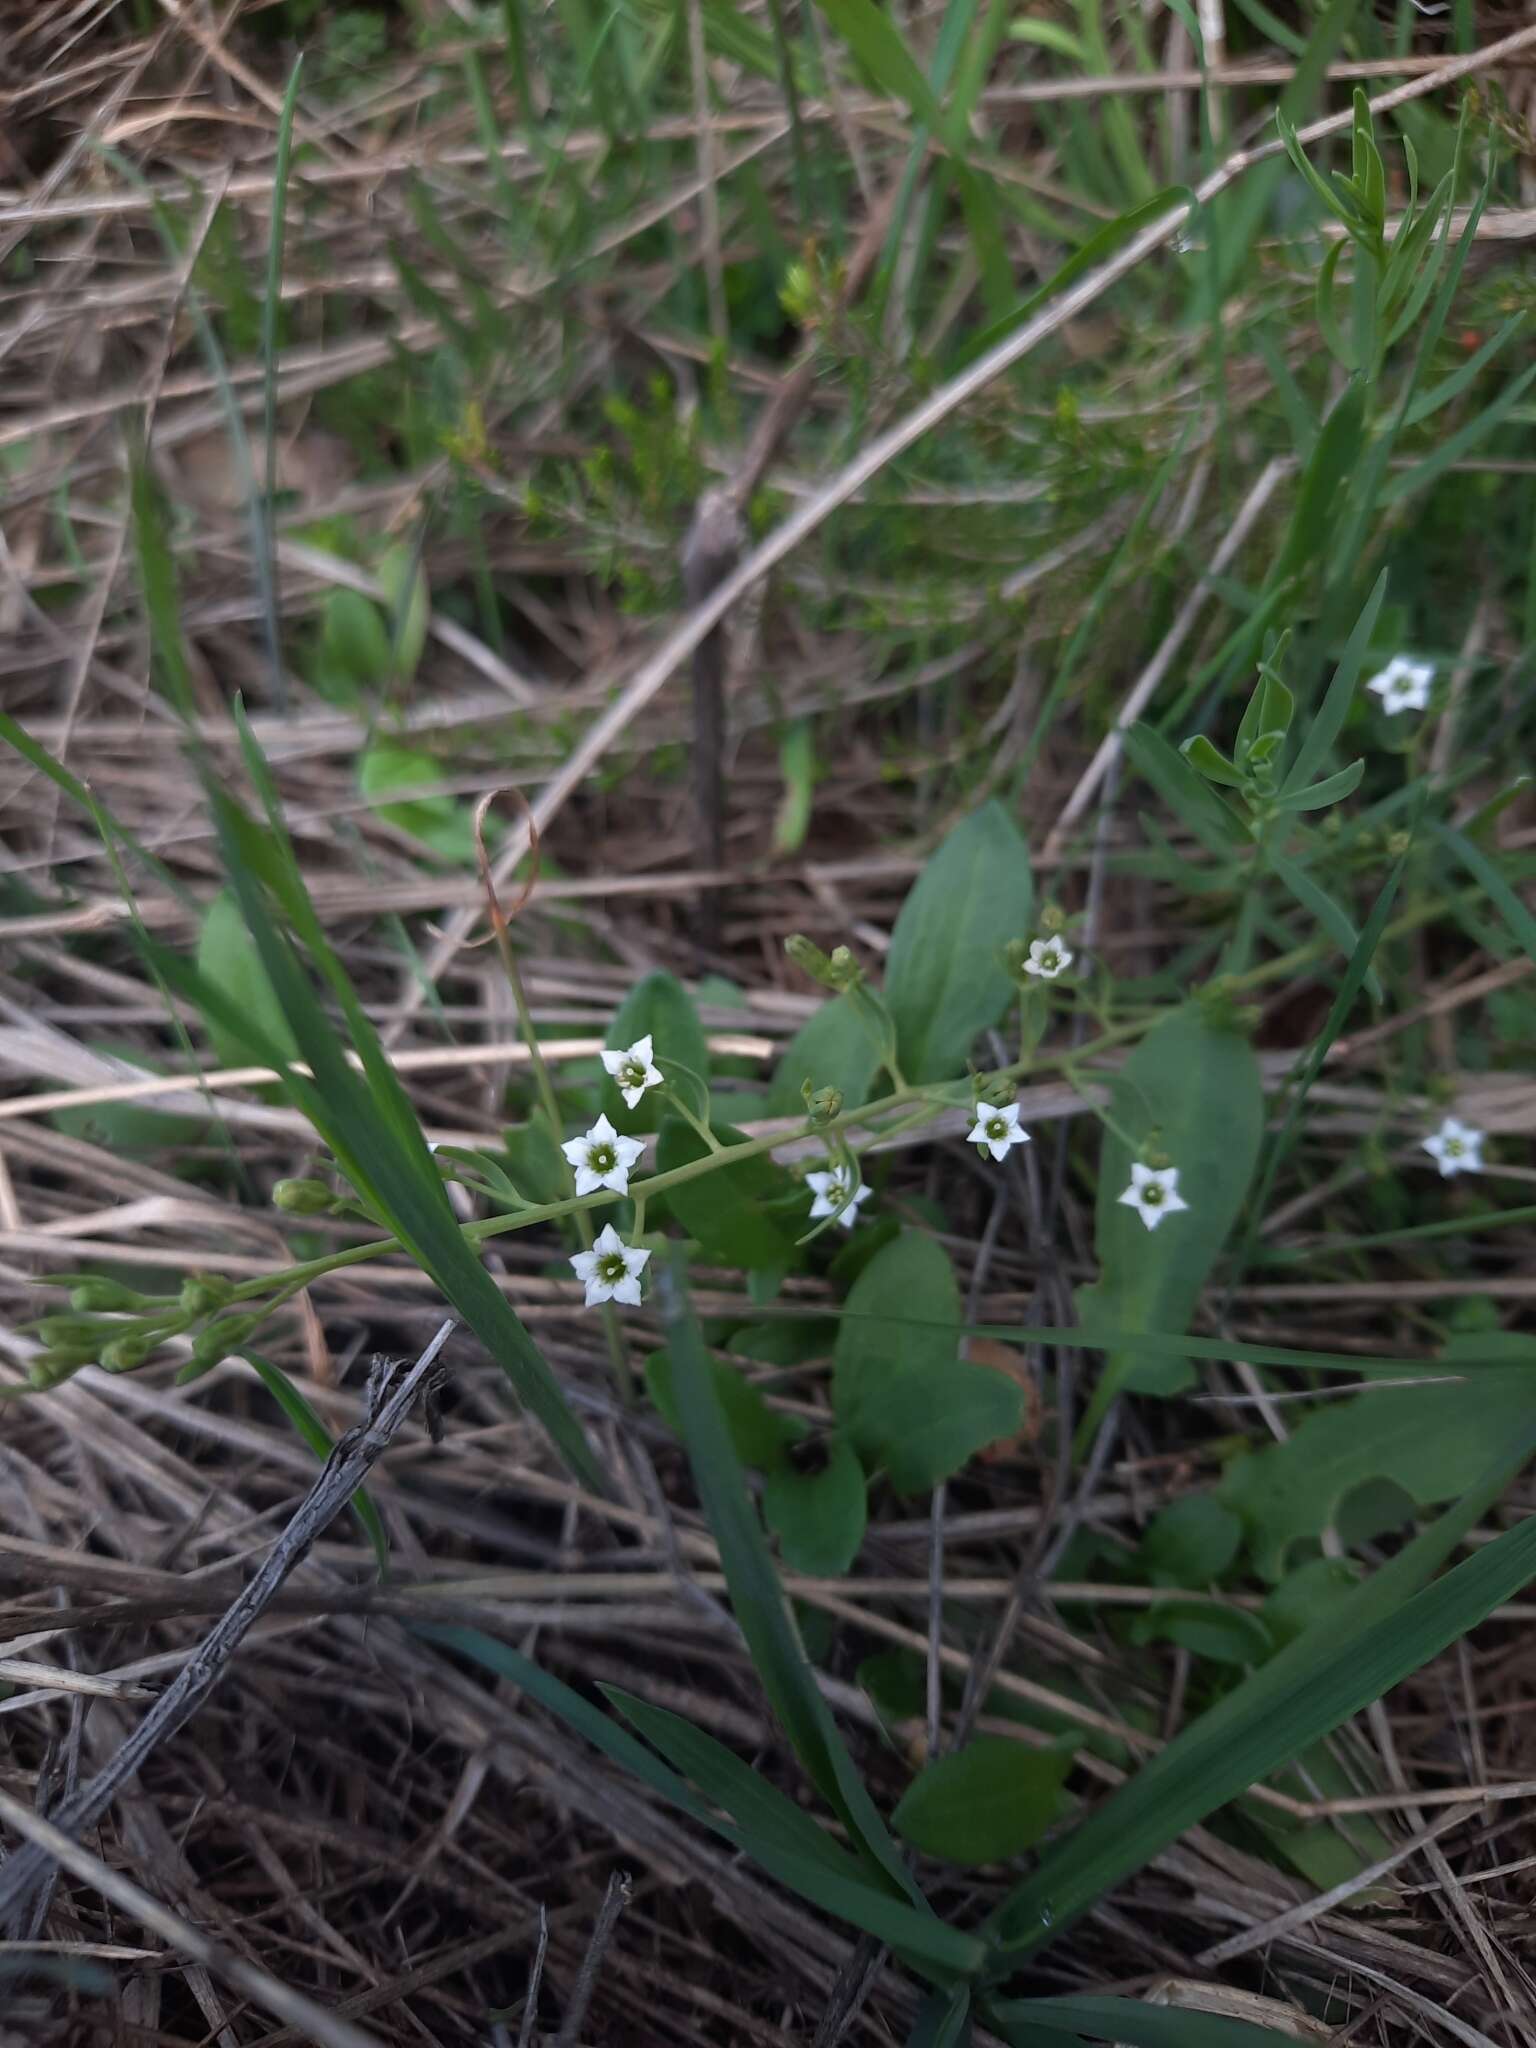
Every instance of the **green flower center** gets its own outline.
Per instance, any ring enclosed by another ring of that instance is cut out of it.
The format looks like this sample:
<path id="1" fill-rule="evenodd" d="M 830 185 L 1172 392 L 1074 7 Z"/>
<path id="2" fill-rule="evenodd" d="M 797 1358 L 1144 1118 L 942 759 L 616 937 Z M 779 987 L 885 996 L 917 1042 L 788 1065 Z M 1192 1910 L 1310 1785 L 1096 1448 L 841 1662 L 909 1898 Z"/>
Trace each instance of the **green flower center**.
<path id="1" fill-rule="evenodd" d="M 986 1127 L 986 1133 L 989 1139 L 994 1140 L 1005 1139 L 1008 1135 L 1009 1128 L 1005 1119 L 1000 1116 L 996 1116 L 988 1120 Z"/>
<path id="2" fill-rule="evenodd" d="M 1045 970 L 1053 972 L 1060 966 L 1060 953 L 1053 947 L 1049 947 L 1040 955 L 1040 964 Z"/>
<path id="3" fill-rule="evenodd" d="M 627 1267 L 623 1254 L 615 1252 L 601 1255 L 598 1262 L 597 1273 L 603 1284 L 615 1285 L 627 1276 Z"/>
<path id="4" fill-rule="evenodd" d="M 617 1163 L 615 1150 L 611 1144 L 601 1142 L 589 1148 L 588 1159 L 589 1167 L 595 1172 L 602 1174 L 610 1173 Z"/>
<path id="5" fill-rule="evenodd" d="M 1444 1142 L 1444 1148 L 1447 1156 L 1454 1158 L 1462 1157 L 1466 1148 L 1463 1140 L 1458 1137 L 1448 1137 Z"/>
<path id="6" fill-rule="evenodd" d="M 1144 1204 L 1151 1206 L 1160 1206 L 1165 1198 L 1165 1190 L 1160 1183 L 1150 1183 L 1142 1190 L 1142 1200 Z"/>
<path id="7" fill-rule="evenodd" d="M 620 1085 L 624 1087 L 644 1089 L 646 1085 L 646 1069 L 636 1061 L 631 1061 L 621 1068 L 619 1076 Z"/>

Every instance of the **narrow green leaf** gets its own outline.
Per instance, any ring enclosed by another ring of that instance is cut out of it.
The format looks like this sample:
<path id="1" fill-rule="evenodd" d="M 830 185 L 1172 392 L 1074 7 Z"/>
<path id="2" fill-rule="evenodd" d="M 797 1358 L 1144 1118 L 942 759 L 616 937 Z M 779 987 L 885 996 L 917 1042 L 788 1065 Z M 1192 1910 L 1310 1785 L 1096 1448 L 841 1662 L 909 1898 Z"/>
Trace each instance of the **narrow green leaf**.
<path id="1" fill-rule="evenodd" d="M 1125 747 L 1137 769 L 1150 781 L 1177 816 L 1214 855 L 1225 856 L 1251 843 L 1241 822 L 1188 763 L 1152 726 L 1140 721 L 1126 730 Z"/>
<path id="2" fill-rule="evenodd" d="M 1502 874 L 1477 845 L 1462 832 L 1445 825 L 1436 825 L 1436 833 L 1442 842 L 1480 885 L 1503 917 L 1511 932 L 1531 959 L 1536 962 L 1536 919 L 1521 901 Z"/>
<path id="3" fill-rule="evenodd" d="M 1310 719 L 1301 747 L 1282 785 L 1282 796 L 1311 784 L 1323 768 L 1346 719 L 1361 668 L 1369 648 L 1387 586 L 1387 573 L 1383 570 L 1354 626 L 1321 705 Z"/>
<path id="4" fill-rule="evenodd" d="M 991 1925 L 1007 1951 L 1022 1955 L 1054 1938 L 1063 1926 L 1199 1821 L 1321 1738 L 1449 1646 L 1536 1577 L 1536 1522 L 1526 1522 L 1505 1533 L 1423 1590 L 1356 1626 L 1361 1607 L 1352 1602 L 1333 1624 L 1307 1631 L 1200 1716 L 1111 1796 L 1012 1894 Z"/>
<path id="5" fill-rule="evenodd" d="M 1075 2035 L 1124 2044 L 1126 2048 L 1278 2048 L 1294 2048 L 1294 2036 L 1221 2015 L 1109 1996 L 1076 1996 L 1060 1998 L 1019 2000 L 991 2006 L 987 2016 L 1008 2041 L 1032 2048 L 1040 2028 L 1060 2029 Z"/>
<path id="6" fill-rule="evenodd" d="M 1317 883 L 1303 866 L 1270 847 L 1265 855 L 1272 870 L 1288 891 L 1320 924 L 1348 959 L 1359 945 L 1359 934 L 1347 912 Z M 1368 970 L 1365 985 L 1373 1001 L 1381 1001 L 1383 992 L 1380 976 L 1372 965 Z"/>
<path id="7" fill-rule="evenodd" d="M 875 1870 L 883 1872 L 896 1894 L 923 1910 L 923 1901 L 876 1810 L 830 1716 L 793 1625 L 715 1390 L 702 1338 L 688 1298 L 685 1261 L 676 1246 L 658 1278 L 678 1405 L 701 1503 L 720 1552 L 734 1611 L 775 1714 L 811 1779 Z"/>
<path id="8" fill-rule="evenodd" d="M 1365 764 L 1362 758 L 1340 771 L 1304 788 L 1282 793 L 1273 800 L 1273 808 L 1280 813 L 1303 812 L 1319 809 L 1336 802 L 1353 793 L 1363 778 Z"/>

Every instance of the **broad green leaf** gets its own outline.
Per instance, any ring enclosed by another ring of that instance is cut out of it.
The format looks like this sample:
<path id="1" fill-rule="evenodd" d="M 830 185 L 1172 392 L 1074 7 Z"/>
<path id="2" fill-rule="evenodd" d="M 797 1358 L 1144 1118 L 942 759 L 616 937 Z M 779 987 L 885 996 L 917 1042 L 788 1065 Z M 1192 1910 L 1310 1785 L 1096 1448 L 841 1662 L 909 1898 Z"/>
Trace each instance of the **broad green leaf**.
<path id="1" fill-rule="evenodd" d="M 1115 1080 L 1101 1149 L 1096 1209 L 1096 1246 L 1102 1277 L 1079 1295 L 1079 1311 L 1086 1324 L 1166 1333 L 1186 1329 L 1213 1265 L 1238 1216 L 1257 1160 L 1265 1115 L 1258 1062 L 1247 1039 L 1197 1003 L 1174 1013 L 1154 1027 L 1131 1055 Z M 1190 1384 L 1194 1376 L 1188 1357 L 1151 1358 L 1121 1351 L 1107 1357 L 1084 1427 L 1092 1427 L 1121 1388 L 1168 1394 Z M 1139 1145 L 1153 1143 L 1179 1171 L 1178 1191 L 1190 1206 L 1147 1229 L 1134 1209 L 1122 1203 Z"/>
<path id="2" fill-rule="evenodd" d="M 1228 1468 L 1219 1487 L 1222 1504 L 1243 1519 L 1256 1569 L 1273 1583 L 1283 1578 L 1293 1545 L 1322 1537 L 1347 1496 L 1370 1481 L 1386 1479 L 1421 1507 L 1442 1504 L 1462 1495 L 1516 1430 L 1536 1419 L 1536 1343 L 1517 1337 L 1513 1347 L 1524 1354 L 1524 1371 L 1480 1373 L 1475 1390 L 1464 1384 L 1385 1387 L 1342 1400 L 1328 1400 L 1294 1427 L 1289 1439 L 1243 1455 Z M 1454 1370 L 1456 1339 L 1445 1350 L 1445 1364 Z M 1396 1516 L 1371 1536 L 1396 1525 Z M 1487 1337 L 1470 1340 L 1486 1348 Z"/>
<path id="3" fill-rule="evenodd" d="M 899 1374 L 911 1374 L 928 1386 L 939 1386 L 958 1361 L 960 1298 L 951 1263 L 942 1246 L 924 1232 L 908 1230 L 880 1249 L 865 1267 L 847 1298 L 837 1336 L 831 1398 L 840 1423 L 865 1459 L 874 1459 L 883 1440 L 883 1404 Z"/>
<path id="4" fill-rule="evenodd" d="M 1022 1426 L 1022 1390 L 1009 1376 L 987 1366 L 956 1358 L 943 1373 L 898 1369 L 877 1403 L 874 1458 L 898 1493 L 924 1492 L 956 1473 L 980 1450 L 1016 1435 Z"/>
<path id="5" fill-rule="evenodd" d="M 866 1522 L 866 1476 L 855 1451 L 839 1438 L 823 1443 L 813 1441 L 785 1449 L 768 1471 L 763 1494 L 764 1519 L 779 1538 L 780 1553 L 787 1568 L 812 1576 L 840 1576 L 848 1571 L 862 1544 Z"/>
<path id="6" fill-rule="evenodd" d="M 297 1056 L 294 1040 L 233 892 L 225 888 L 212 900 L 204 916 L 197 951 L 197 969 L 258 1032 L 289 1059 Z M 220 1066 L 236 1067 L 250 1063 L 249 1037 L 237 1037 L 209 1014 L 203 1020 Z"/>
<path id="7" fill-rule="evenodd" d="M 950 1079 L 958 1075 L 978 1034 L 1001 1019 L 1014 995 L 1014 985 L 1000 958 L 1007 940 L 1031 933 L 1034 896 L 1027 844 L 1003 806 L 993 799 L 954 829 L 930 859 L 907 897 L 894 927 L 885 978 L 885 996 L 895 1025 L 903 1073 L 908 1082 Z"/>
<path id="8" fill-rule="evenodd" d="M 1234 1561 L 1242 1542 L 1243 1528 L 1239 1518 L 1207 1492 L 1193 1492 L 1157 1512 L 1140 1543 L 1138 1558 L 1151 1583 L 1194 1589 L 1203 1588 L 1219 1580 Z"/>
<path id="9" fill-rule="evenodd" d="M 1405 1598 L 1402 1591 L 1435 1565 L 1483 1512 L 1536 1440 L 1533 1430 L 1470 1497 L 1356 1591 L 1336 1620 L 1307 1631 L 1243 1681 L 1139 1769 L 1042 1861 L 993 1918 L 990 1929 L 1006 1950 L 1022 1955 L 1042 1946 L 1071 1920 L 1194 1825 L 1320 1739 L 1439 1653 L 1536 1576 L 1536 1522 L 1523 1522 L 1423 1589 Z"/>
<path id="10" fill-rule="evenodd" d="M 678 1091 L 696 1113 L 699 1107 L 689 1092 L 689 1072 L 707 1083 L 709 1076 L 709 1054 L 705 1034 L 693 1002 L 680 981 L 660 969 L 639 980 L 617 1012 L 604 1041 L 609 1050 L 624 1050 L 644 1036 L 652 1036 L 655 1063 L 670 1082 L 669 1062 L 688 1071 L 677 1077 Z M 656 1130 L 665 1109 L 654 1088 L 646 1092 L 634 1109 L 627 1108 L 612 1079 L 604 1075 L 601 1107 L 619 1131 L 633 1136 Z"/>
<path id="11" fill-rule="evenodd" d="M 263 1356 L 247 1348 L 241 1353 L 263 1381 L 297 1434 L 322 1463 L 330 1456 L 334 1441 L 326 1425 L 288 1375 Z M 360 1487 L 349 1503 L 374 1550 L 380 1572 L 388 1572 L 390 1552 L 388 1538 L 378 1513 L 364 1488 Z"/>
<path id="12" fill-rule="evenodd" d="M 882 1469 L 898 1492 L 922 1492 L 961 1468 L 980 1448 L 1016 1433 L 1021 1425 L 1022 1391 L 1007 1375 L 958 1357 L 960 1299 L 949 1257 L 937 1240 L 920 1231 L 905 1231 L 870 1258 L 850 1291 L 837 1339 L 832 1388 L 833 1405 L 840 1423 L 869 1469 Z"/>
<path id="13" fill-rule="evenodd" d="M 444 860 L 471 867 L 477 857 L 471 810 L 462 799 L 433 788 L 444 780 L 442 767 L 432 756 L 388 741 L 376 741 L 362 752 L 357 763 L 360 790 L 382 819 L 421 842 Z M 409 797 L 396 800 L 396 792 L 413 791 Z"/>
<path id="14" fill-rule="evenodd" d="M 702 1337 L 687 1294 L 685 1259 L 676 1245 L 657 1277 L 665 1329 L 674 1369 L 674 1385 L 695 1482 L 709 1527 L 718 1547 L 734 1611 L 773 1711 L 814 1785 L 842 1821 L 872 1872 L 883 1874 L 894 1896 L 928 1911 L 835 1726 L 795 1629 L 716 1394 Z"/>
<path id="15" fill-rule="evenodd" d="M 710 1360 L 718 1400 L 725 1415 L 736 1453 L 744 1464 L 765 1470 L 776 1465 L 785 1446 L 801 1434 L 803 1425 L 770 1409 L 762 1394 L 736 1370 L 720 1361 Z M 673 1384 L 672 1361 L 666 1350 L 651 1352 L 645 1363 L 645 1376 L 649 1396 L 664 1420 L 681 1436 L 683 1432 Z"/>
<path id="16" fill-rule="evenodd" d="M 928 1763 L 911 1784 L 894 1811 L 891 1823 L 903 1838 L 925 1854 L 966 1866 L 994 1863 L 1020 1854 L 1042 1838 L 1061 1810 L 1061 1788 L 1074 1760 L 1070 1746 L 1035 1748 L 1006 1736 L 974 1736 L 964 1749 Z"/>
<path id="17" fill-rule="evenodd" d="M 754 1270 L 784 1270 L 800 1260 L 792 1230 L 776 1221 L 765 1205 L 775 1196 L 787 1196 L 794 1185 L 789 1176 L 765 1154 L 758 1154 L 735 1164 L 727 1164 L 665 1191 L 670 1212 L 699 1243 L 706 1259 Z M 670 1116 L 662 1125 L 656 1148 L 656 1170 L 661 1175 L 707 1155 L 701 1135 L 680 1119 Z M 716 1136 L 727 1148 L 747 1141 L 729 1126 L 716 1128 Z"/>
<path id="18" fill-rule="evenodd" d="M 1131 1624 L 1130 1639 L 1140 1645 L 1166 1640 L 1196 1655 L 1223 1664 L 1250 1667 L 1263 1663 L 1275 1647 L 1261 1618 L 1245 1610 L 1196 1600 L 1167 1600 L 1137 1616 Z"/>
<path id="19" fill-rule="evenodd" d="M 803 1083 L 808 1080 L 813 1088 L 831 1086 L 841 1091 L 846 1109 L 861 1107 L 867 1100 L 881 1059 L 874 1039 L 846 995 L 830 998 L 808 1018 L 782 1053 L 767 1095 L 766 1114 L 773 1117 L 804 1115 Z"/>
<path id="20" fill-rule="evenodd" d="M 322 605 L 321 628 L 313 680 L 320 692 L 333 702 L 353 702 L 362 692 L 382 690 L 391 679 L 392 657 L 388 627 L 378 605 L 361 593 L 345 587 L 331 591 Z"/>

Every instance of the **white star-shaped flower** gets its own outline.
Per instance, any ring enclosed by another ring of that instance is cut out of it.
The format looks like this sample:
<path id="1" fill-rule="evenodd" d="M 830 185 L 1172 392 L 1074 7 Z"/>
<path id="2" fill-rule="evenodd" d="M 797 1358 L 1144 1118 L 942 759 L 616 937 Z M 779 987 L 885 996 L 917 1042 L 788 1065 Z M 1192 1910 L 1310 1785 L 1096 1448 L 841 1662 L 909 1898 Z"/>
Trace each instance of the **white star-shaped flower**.
<path id="1" fill-rule="evenodd" d="M 1383 711 L 1390 716 L 1404 710 L 1423 711 L 1428 707 L 1430 686 L 1435 672 L 1433 663 L 1417 661 L 1405 655 L 1396 655 L 1365 687 L 1380 697 Z"/>
<path id="2" fill-rule="evenodd" d="M 1178 1194 L 1179 1168 L 1154 1169 L 1137 1161 L 1131 1166 L 1132 1184 L 1117 1198 L 1121 1204 L 1134 1208 L 1149 1231 L 1157 1228 L 1166 1215 L 1187 1209 L 1191 1206 Z"/>
<path id="3" fill-rule="evenodd" d="M 1481 1150 L 1486 1134 L 1478 1128 L 1461 1123 L 1457 1118 L 1448 1115 L 1435 1133 L 1423 1141 L 1423 1148 L 1436 1160 L 1442 1177 L 1453 1177 L 1460 1173 L 1481 1171 L 1483 1167 Z"/>
<path id="4" fill-rule="evenodd" d="M 612 1301 L 636 1307 L 642 1302 L 640 1277 L 651 1256 L 650 1250 L 627 1246 L 610 1223 L 599 1234 L 592 1249 L 572 1255 L 570 1262 L 577 1276 L 585 1284 L 585 1306 L 592 1307 Z"/>
<path id="5" fill-rule="evenodd" d="M 636 1108 L 646 1090 L 663 1082 L 663 1077 L 653 1060 L 653 1037 L 647 1033 L 625 1050 L 602 1051 L 601 1058 L 605 1069 L 615 1082 L 628 1108 Z"/>
<path id="6" fill-rule="evenodd" d="M 1028 959 L 1024 962 L 1024 973 L 1047 980 L 1055 979 L 1070 966 L 1075 956 L 1058 938 L 1053 938 L 1031 940 Z"/>
<path id="7" fill-rule="evenodd" d="M 981 1151 L 990 1153 L 993 1160 L 999 1162 L 1005 1159 L 1010 1147 L 1030 1142 L 1029 1133 L 1021 1127 L 1019 1106 L 1015 1103 L 1000 1107 L 977 1104 L 975 1125 L 968 1134 L 968 1141 L 976 1144 Z"/>
<path id="8" fill-rule="evenodd" d="M 859 1177 L 850 1192 L 847 1171 L 840 1166 L 819 1172 L 808 1172 L 805 1178 L 815 1197 L 810 1212 L 812 1220 L 836 1215 L 845 1229 L 851 1229 L 857 1217 L 860 1204 L 870 1196 L 871 1190 Z"/>
<path id="9" fill-rule="evenodd" d="M 629 1173 L 644 1151 L 644 1141 L 620 1135 L 605 1115 L 601 1115 L 585 1134 L 563 1143 L 561 1150 L 575 1171 L 575 1193 L 581 1197 L 604 1188 L 622 1196 L 627 1192 Z"/>

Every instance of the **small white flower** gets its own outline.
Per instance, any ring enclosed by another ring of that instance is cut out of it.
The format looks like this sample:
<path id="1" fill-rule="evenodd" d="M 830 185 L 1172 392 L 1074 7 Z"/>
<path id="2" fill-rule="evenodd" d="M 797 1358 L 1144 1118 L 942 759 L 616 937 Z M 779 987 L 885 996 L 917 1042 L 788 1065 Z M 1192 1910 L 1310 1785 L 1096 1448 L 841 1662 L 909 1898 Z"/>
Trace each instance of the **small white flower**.
<path id="1" fill-rule="evenodd" d="M 1021 1127 L 1019 1106 L 1015 1103 L 998 1108 L 978 1103 L 975 1125 L 968 1134 L 968 1141 L 976 1144 L 981 1151 L 990 1153 L 993 1160 L 999 1162 L 1005 1159 L 1010 1147 L 1030 1142 L 1029 1133 Z"/>
<path id="2" fill-rule="evenodd" d="M 857 1217 L 860 1204 L 870 1196 L 871 1190 L 859 1177 L 850 1192 L 847 1171 L 840 1166 L 819 1172 L 808 1172 L 805 1178 L 815 1197 L 810 1212 L 812 1220 L 836 1215 L 845 1229 L 851 1229 Z"/>
<path id="3" fill-rule="evenodd" d="M 1365 687 L 1380 697 L 1383 710 L 1388 716 L 1404 710 L 1423 711 L 1428 707 L 1430 686 L 1435 672 L 1433 663 L 1416 661 L 1406 655 L 1396 655 Z"/>
<path id="4" fill-rule="evenodd" d="M 1028 959 L 1024 962 L 1024 971 L 1029 975 L 1049 980 L 1055 979 L 1070 966 L 1075 956 L 1060 940 L 1053 937 L 1046 939 L 1036 939 L 1030 942 Z"/>
<path id="5" fill-rule="evenodd" d="M 629 1173 L 644 1151 L 644 1141 L 619 1135 L 605 1114 L 601 1115 L 583 1136 L 564 1142 L 561 1149 L 575 1171 L 575 1193 L 581 1197 L 604 1188 L 621 1195 L 627 1193 Z"/>
<path id="6" fill-rule="evenodd" d="M 1483 1167 L 1481 1150 L 1486 1134 L 1478 1128 L 1461 1123 L 1456 1117 L 1447 1115 L 1438 1131 L 1423 1141 L 1423 1148 L 1436 1160 L 1442 1177 L 1453 1177 L 1460 1173 L 1481 1171 Z"/>
<path id="7" fill-rule="evenodd" d="M 602 1051 L 601 1058 L 605 1069 L 614 1080 L 628 1108 L 636 1108 L 646 1090 L 663 1082 L 663 1076 L 654 1064 L 652 1034 L 646 1034 L 625 1050 Z"/>
<path id="8" fill-rule="evenodd" d="M 597 1237 L 593 1249 L 573 1255 L 570 1261 L 577 1276 L 585 1284 L 585 1305 L 591 1307 L 611 1301 L 637 1307 L 641 1301 L 640 1277 L 651 1256 L 650 1250 L 627 1246 L 610 1223 Z"/>
<path id="9" fill-rule="evenodd" d="M 1132 1184 L 1117 1198 L 1121 1204 L 1134 1208 L 1149 1231 L 1156 1229 L 1166 1215 L 1187 1209 L 1191 1206 L 1178 1194 L 1179 1168 L 1173 1167 L 1157 1170 L 1137 1161 L 1131 1166 Z"/>

